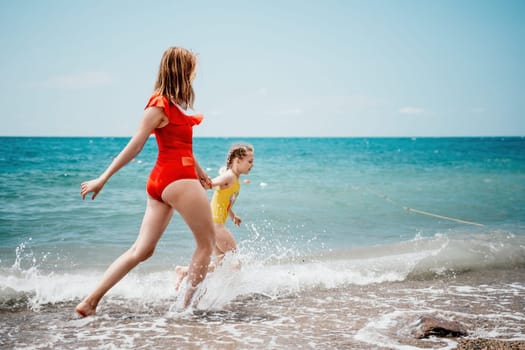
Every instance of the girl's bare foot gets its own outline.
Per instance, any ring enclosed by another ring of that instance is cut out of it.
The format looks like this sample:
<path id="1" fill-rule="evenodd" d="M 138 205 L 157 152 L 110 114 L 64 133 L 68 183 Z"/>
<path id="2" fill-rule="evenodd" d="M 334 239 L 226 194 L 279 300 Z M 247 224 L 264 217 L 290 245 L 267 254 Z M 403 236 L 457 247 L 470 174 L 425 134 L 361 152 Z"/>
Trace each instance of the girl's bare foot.
<path id="1" fill-rule="evenodd" d="M 179 290 L 181 284 L 184 278 L 187 276 L 189 269 L 187 266 L 176 266 L 175 269 L 175 289 L 178 290 Z"/>
<path id="2" fill-rule="evenodd" d="M 76 310 L 77 314 L 81 317 L 85 317 L 90 316 L 95 314 L 96 310 L 96 306 L 94 306 L 89 303 L 85 300 L 84 300 L 76 306 Z"/>

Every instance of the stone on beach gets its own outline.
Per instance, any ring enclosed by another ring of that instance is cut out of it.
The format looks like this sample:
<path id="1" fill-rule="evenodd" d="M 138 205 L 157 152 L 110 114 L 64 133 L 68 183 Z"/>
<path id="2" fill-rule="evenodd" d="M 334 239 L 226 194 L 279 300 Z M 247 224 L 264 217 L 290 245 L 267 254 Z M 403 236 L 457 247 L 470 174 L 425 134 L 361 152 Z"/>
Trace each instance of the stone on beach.
<path id="1" fill-rule="evenodd" d="M 418 339 L 426 338 L 430 336 L 445 337 L 459 337 L 466 336 L 467 333 L 463 326 L 458 322 L 441 319 L 431 315 L 423 315 L 417 320 L 416 327 L 413 331 L 414 336 Z"/>

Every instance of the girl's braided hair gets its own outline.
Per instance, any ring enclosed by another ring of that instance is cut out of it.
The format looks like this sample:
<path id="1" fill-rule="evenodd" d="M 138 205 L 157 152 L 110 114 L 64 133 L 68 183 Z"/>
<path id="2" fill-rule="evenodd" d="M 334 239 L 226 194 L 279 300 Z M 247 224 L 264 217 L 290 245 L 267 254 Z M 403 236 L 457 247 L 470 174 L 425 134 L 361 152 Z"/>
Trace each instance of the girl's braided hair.
<path id="1" fill-rule="evenodd" d="M 241 159 L 245 157 L 249 152 L 253 152 L 254 150 L 253 146 L 249 144 L 241 143 L 237 143 L 239 144 L 234 144 L 230 149 L 227 156 L 226 163 L 226 169 L 230 169 L 234 160 L 238 158 Z"/>

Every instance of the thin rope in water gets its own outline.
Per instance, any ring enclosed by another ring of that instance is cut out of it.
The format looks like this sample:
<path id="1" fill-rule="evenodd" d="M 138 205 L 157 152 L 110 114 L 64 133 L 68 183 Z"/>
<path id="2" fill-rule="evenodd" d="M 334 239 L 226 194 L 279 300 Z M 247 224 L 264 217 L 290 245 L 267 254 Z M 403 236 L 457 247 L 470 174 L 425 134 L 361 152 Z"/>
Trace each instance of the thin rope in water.
<path id="1" fill-rule="evenodd" d="M 361 187 L 364 189 L 375 195 L 384 199 L 402 208 L 407 211 L 412 212 L 419 214 L 443 219 L 456 222 L 472 225 L 479 226 L 484 226 L 484 225 L 476 222 L 468 221 L 446 216 L 433 213 L 412 208 L 403 205 L 395 201 L 388 196 L 383 194 L 378 193 L 366 187 Z"/>

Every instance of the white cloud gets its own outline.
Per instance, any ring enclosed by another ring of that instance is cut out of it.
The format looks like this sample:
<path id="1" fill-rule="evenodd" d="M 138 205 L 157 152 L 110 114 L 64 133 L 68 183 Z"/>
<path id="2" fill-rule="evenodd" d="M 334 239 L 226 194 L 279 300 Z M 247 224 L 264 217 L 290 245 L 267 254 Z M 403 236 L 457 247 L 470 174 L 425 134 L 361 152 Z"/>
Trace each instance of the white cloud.
<path id="1" fill-rule="evenodd" d="M 289 107 L 283 106 L 279 109 L 278 114 L 283 115 L 302 115 L 310 113 L 310 114 L 335 115 L 347 115 L 355 113 L 359 113 L 376 109 L 382 105 L 382 100 L 373 97 L 362 95 L 334 95 L 332 96 L 307 96 L 293 102 L 296 107 Z"/>
<path id="2" fill-rule="evenodd" d="M 258 95 L 265 97 L 268 95 L 268 89 L 264 87 L 261 87 L 257 92 Z"/>
<path id="3" fill-rule="evenodd" d="M 382 100 L 372 96 L 362 95 L 356 94 L 358 95 L 350 95 L 328 96 L 321 98 L 318 102 L 322 103 L 323 108 L 328 112 L 333 113 L 342 114 L 346 114 L 367 111 L 375 109 L 381 106 L 383 102 Z"/>
<path id="4" fill-rule="evenodd" d="M 35 87 L 59 89 L 77 89 L 92 88 L 110 84 L 113 82 L 113 78 L 109 73 L 103 72 L 83 72 L 83 73 L 55 76 L 48 79 L 42 82 L 31 84 Z"/>
<path id="5" fill-rule="evenodd" d="M 473 113 L 480 114 L 485 112 L 485 109 L 481 107 L 475 107 L 471 109 L 472 114 Z"/>
<path id="6" fill-rule="evenodd" d="M 410 106 L 406 106 L 399 109 L 399 113 L 403 114 L 412 115 L 419 115 L 425 113 L 425 111 L 423 108 Z"/>
<path id="7" fill-rule="evenodd" d="M 297 108 L 284 109 L 279 111 L 277 114 L 282 115 L 301 115 L 305 112 L 300 108 L 296 107 Z"/>

